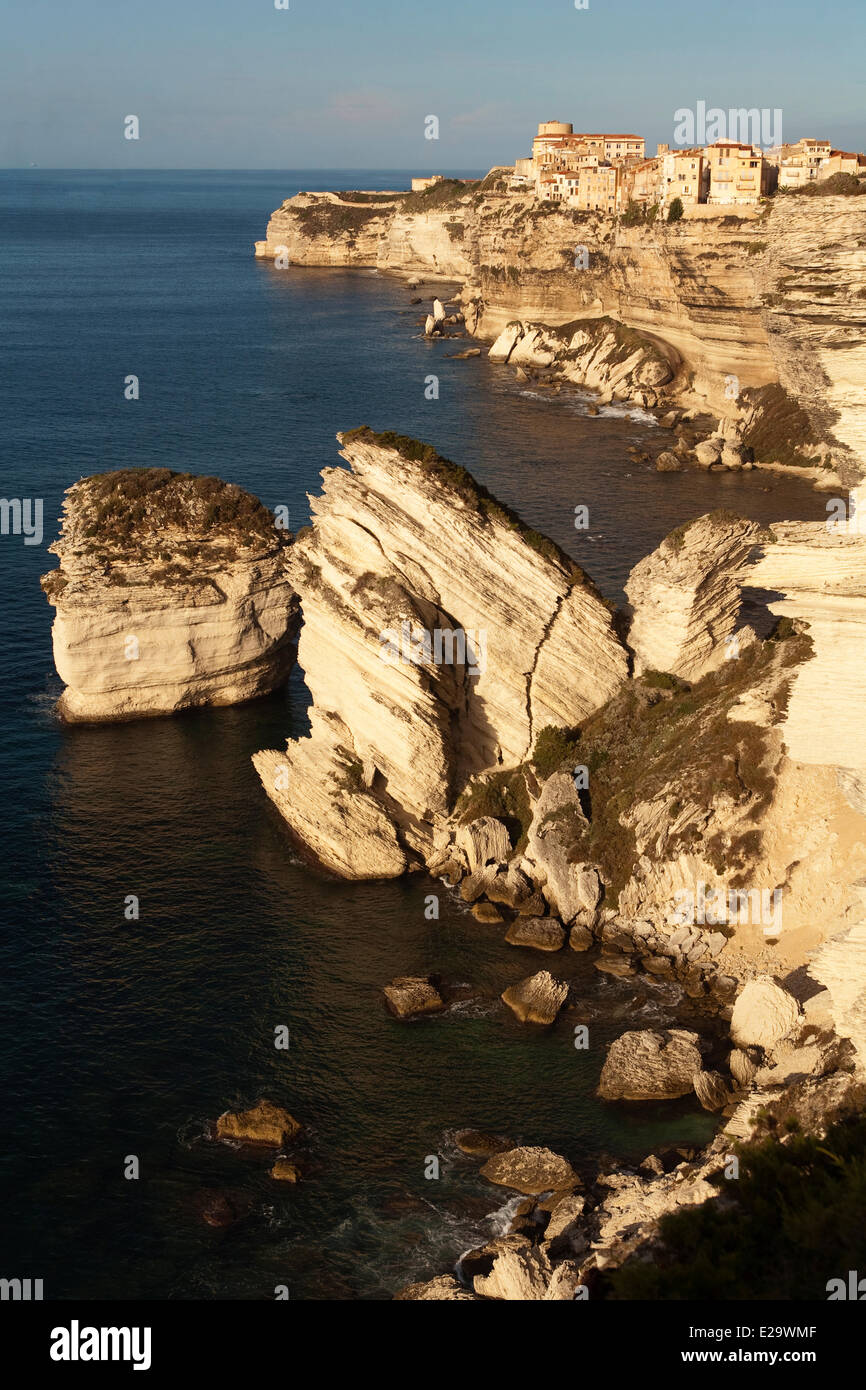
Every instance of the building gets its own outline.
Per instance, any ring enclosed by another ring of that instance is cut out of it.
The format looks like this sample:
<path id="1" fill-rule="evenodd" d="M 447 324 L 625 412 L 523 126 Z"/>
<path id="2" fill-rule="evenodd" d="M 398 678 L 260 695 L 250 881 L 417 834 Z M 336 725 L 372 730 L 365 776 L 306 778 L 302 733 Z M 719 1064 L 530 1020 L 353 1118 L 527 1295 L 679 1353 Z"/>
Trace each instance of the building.
<path id="1" fill-rule="evenodd" d="M 441 174 L 434 174 L 434 175 L 423 177 L 413 177 L 411 180 L 411 192 L 417 192 L 423 191 L 445 180 Z"/>
<path id="2" fill-rule="evenodd" d="M 708 193 L 709 167 L 705 159 L 705 151 L 699 147 L 672 150 L 666 145 L 658 145 L 659 178 L 658 183 L 659 194 L 658 199 L 661 210 L 666 213 L 672 201 L 678 197 L 684 205 L 704 202 Z"/>
<path id="3" fill-rule="evenodd" d="M 703 151 L 707 163 L 709 175 L 707 202 L 712 205 L 720 206 L 757 203 L 766 192 L 769 184 L 769 170 L 760 147 L 739 142 L 720 140 Z"/>
<path id="4" fill-rule="evenodd" d="M 830 158 L 831 150 L 830 141 L 803 138 L 795 144 L 782 145 L 779 152 L 779 167 L 778 182 L 780 188 L 797 188 L 827 176 L 823 169 L 824 163 Z"/>
<path id="5" fill-rule="evenodd" d="M 579 160 L 595 159 L 600 163 L 616 163 L 626 159 L 644 159 L 645 143 L 643 137 L 632 134 L 574 132 L 573 124 L 564 122 L 548 121 L 540 124 L 533 142 L 532 161 L 536 177 L 550 170 L 559 170 L 574 167 Z"/>
<path id="6" fill-rule="evenodd" d="M 847 173 L 862 176 L 866 175 L 866 154 L 853 152 L 847 152 L 831 148 L 830 154 L 821 166 L 820 178 L 827 178 L 839 173 Z"/>
<path id="7" fill-rule="evenodd" d="M 625 209 L 630 201 L 648 206 L 661 202 L 661 160 L 657 157 L 634 162 L 626 162 L 621 169 L 619 203 L 621 208 Z"/>

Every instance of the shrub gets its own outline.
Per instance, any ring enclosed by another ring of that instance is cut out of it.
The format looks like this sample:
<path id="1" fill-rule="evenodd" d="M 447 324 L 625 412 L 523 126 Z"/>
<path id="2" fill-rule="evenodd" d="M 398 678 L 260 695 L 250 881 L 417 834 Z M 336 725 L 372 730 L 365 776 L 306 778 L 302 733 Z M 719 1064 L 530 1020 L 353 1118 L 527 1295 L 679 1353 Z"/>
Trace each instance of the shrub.
<path id="1" fill-rule="evenodd" d="M 682 201 L 679 197 L 675 197 L 671 203 L 668 212 L 668 222 L 673 223 L 681 220 L 684 214 L 684 207 Z"/>
<path id="2" fill-rule="evenodd" d="M 532 762 L 541 778 L 545 779 L 553 774 L 568 760 L 576 763 L 579 753 L 579 743 L 580 731 L 576 729 L 565 729 L 550 725 L 541 730 L 536 739 L 532 755 Z"/>
<path id="3" fill-rule="evenodd" d="M 833 1123 L 823 1138 L 801 1134 L 795 1116 L 784 1124 L 789 1136 L 783 1144 L 776 1136 L 734 1147 L 741 1164 L 738 1181 L 718 1180 L 726 1200 L 712 1200 L 661 1218 L 661 1242 L 651 1264 L 637 1255 L 610 1276 L 608 1288 L 613 1299 L 766 1300 L 827 1300 L 830 1279 L 847 1279 L 847 1271 L 866 1268 L 866 1118 L 862 1114 Z"/>

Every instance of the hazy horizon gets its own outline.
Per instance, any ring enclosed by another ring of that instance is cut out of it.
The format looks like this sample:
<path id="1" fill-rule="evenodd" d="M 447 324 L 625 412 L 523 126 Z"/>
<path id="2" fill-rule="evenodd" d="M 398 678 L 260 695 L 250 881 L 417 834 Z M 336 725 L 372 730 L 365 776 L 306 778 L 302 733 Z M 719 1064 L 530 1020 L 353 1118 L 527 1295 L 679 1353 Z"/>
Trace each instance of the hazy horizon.
<path id="1" fill-rule="evenodd" d="M 633 132 L 645 136 L 648 152 L 673 137 L 676 110 L 706 107 L 782 110 L 784 139 L 825 135 L 842 149 L 866 146 L 866 105 L 859 36 L 866 34 L 861 0 L 829 0 L 818 15 L 809 0 L 731 0 L 722 12 L 675 0 L 651 7 L 642 0 L 588 0 L 586 10 L 567 0 L 548 5 L 442 0 L 435 6 L 379 0 L 361 10 L 349 0 L 309 8 L 303 0 L 284 0 L 289 9 L 276 9 L 274 0 L 150 0 L 145 7 L 119 6 L 107 0 L 80 0 L 73 10 L 60 0 L 35 0 L 19 10 L 3 0 L 0 112 L 0 168 L 159 170 L 408 169 L 418 172 L 489 168 L 528 154 L 538 121 L 560 118 L 578 127 Z M 139 123 L 138 139 L 125 138 L 125 122 L 133 115 Z M 438 122 L 436 139 L 427 138 L 431 116 Z"/>

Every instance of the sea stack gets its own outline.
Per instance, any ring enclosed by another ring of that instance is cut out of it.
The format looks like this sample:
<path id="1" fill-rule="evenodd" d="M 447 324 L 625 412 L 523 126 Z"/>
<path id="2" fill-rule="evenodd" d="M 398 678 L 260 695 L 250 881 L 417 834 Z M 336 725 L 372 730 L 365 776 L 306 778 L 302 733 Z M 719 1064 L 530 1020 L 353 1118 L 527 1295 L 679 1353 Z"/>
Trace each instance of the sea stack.
<path id="1" fill-rule="evenodd" d="M 52 630 L 55 666 L 66 686 L 57 708 L 67 721 L 108 721 L 167 714 L 195 706 L 235 704 L 272 691 L 286 681 L 292 663 L 298 619 L 296 598 L 285 569 L 292 538 L 276 526 L 273 515 L 250 493 L 218 479 L 158 469 L 129 469 L 94 475 L 78 482 L 65 493 L 60 539 L 51 547 L 61 565 L 42 578 L 43 591 L 57 611 Z"/>

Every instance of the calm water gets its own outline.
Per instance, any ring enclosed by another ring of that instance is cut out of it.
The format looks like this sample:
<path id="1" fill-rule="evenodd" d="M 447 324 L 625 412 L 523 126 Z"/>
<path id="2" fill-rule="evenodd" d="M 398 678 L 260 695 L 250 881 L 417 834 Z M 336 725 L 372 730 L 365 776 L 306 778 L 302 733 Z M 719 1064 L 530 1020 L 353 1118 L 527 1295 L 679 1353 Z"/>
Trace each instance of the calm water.
<path id="1" fill-rule="evenodd" d="M 385 1298 L 409 1279 L 433 1274 L 506 1223 L 505 1194 L 481 1181 L 450 1140 L 459 1126 L 495 1127 L 522 1142 L 551 1144 L 591 1171 L 600 1154 L 640 1157 L 660 1142 L 707 1136 L 712 1121 L 688 1102 L 650 1107 L 603 1106 L 592 1097 L 605 1043 L 620 1030 L 671 1017 L 665 988 L 600 977 L 582 957 L 557 957 L 554 969 L 575 978 L 579 1006 L 545 1034 L 521 1028 L 497 1001 L 503 987 L 540 966 L 537 954 L 514 951 L 429 880 L 361 886 L 321 881 L 298 864 L 252 770 L 248 755 L 304 729 L 307 699 L 299 673 L 286 694 L 237 709 L 115 727 L 61 729 L 51 711 L 59 690 L 49 648 L 51 612 L 38 587 L 65 487 L 91 471 L 154 463 L 217 475 L 244 485 L 303 525 L 321 467 L 336 463 L 334 432 L 363 423 L 428 438 L 571 552 L 616 597 L 631 565 L 682 520 L 723 504 L 762 519 L 823 516 L 823 503 L 800 483 L 739 475 L 660 475 L 629 460 L 626 446 L 659 438 L 653 421 L 618 408 L 590 418 L 580 395 L 541 400 L 502 367 L 448 358 L 466 344 L 424 342 L 404 284 L 366 271 L 276 271 L 251 256 L 271 210 L 300 187 L 407 187 L 408 174 L 0 173 L 2 495 L 45 498 L 44 546 L 2 536 L 0 760 L 7 814 L 1 865 L 4 1101 L 2 1274 L 44 1278 L 47 1297 L 270 1298 L 281 1283 L 297 1298 Z M 288 1193 L 267 1179 L 267 1162 L 208 1143 L 204 1130 L 214 1115 L 263 1095 L 287 1105 L 305 1125 L 309 1181 Z M 463 986 L 463 1001 L 443 1017 L 404 1027 L 384 1015 L 380 989 L 394 974 L 434 971 Z M 204 1225 L 200 1206 L 212 1191 L 228 1192 L 245 1216 L 227 1231 Z M 592 1051 L 576 1052 L 571 1035 L 576 1021 L 590 1022 Z M 590 505 L 590 535 L 573 530 L 574 506 Z M 132 892 L 141 900 L 141 921 L 125 922 L 122 902 Z M 441 920 L 424 919 L 425 893 L 441 894 Z M 123 401 L 126 374 L 140 376 L 141 400 Z M 274 1027 L 291 1028 L 289 1054 L 273 1049 Z M 425 376 L 440 376 L 440 400 L 425 401 Z M 442 1156 L 439 1181 L 423 1177 L 429 1154 Z M 141 1179 L 123 1179 L 126 1156 L 139 1156 Z"/>

